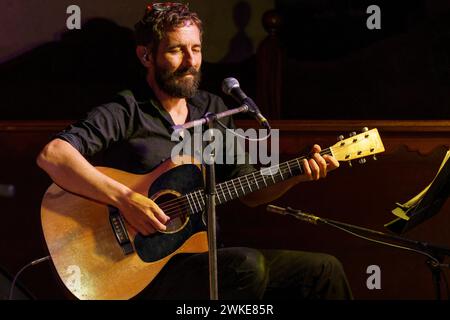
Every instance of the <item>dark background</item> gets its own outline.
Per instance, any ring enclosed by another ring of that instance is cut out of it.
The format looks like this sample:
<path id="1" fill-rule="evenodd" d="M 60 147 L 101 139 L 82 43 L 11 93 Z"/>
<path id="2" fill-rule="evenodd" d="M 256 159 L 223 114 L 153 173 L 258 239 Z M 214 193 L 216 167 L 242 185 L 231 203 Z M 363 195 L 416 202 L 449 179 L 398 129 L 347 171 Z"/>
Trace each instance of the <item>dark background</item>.
<path id="1" fill-rule="evenodd" d="M 285 51 L 282 81 L 282 119 L 448 119 L 450 72 L 450 6 L 443 0 L 416 0 L 378 1 L 350 0 L 296 1 L 280 0 L 273 3 L 282 20 L 279 33 L 280 47 Z M 135 56 L 131 29 L 104 18 L 94 18 L 84 22 L 81 30 L 62 32 L 57 40 L 40 44 L 0 64 L 1 119 L 78 119 L 95 105 L 109 100 L 116 91 L 131 87 L 142 80 L 139 76 L 140 65 Z M 229 75 L 240 80 L 242 88 L 251 96 L 256 97 L 256 58 L 258 43 L 247 34 L 245 29 L 251 16 L 258 11 L 258 2 L 239 1 L 232 7 L 236 33 L 222 59 L 212 62 L 206 60 L 203 66 L 204 80 L 201 87 L 220 95 L 221 81 Z M 367 6 L 377 4 L 381 9 L 381 30 L 367 30 Z M 222 40 L 216 37 L 205 43 L 206 50 Z M 225 99 L 230 106 L 236 105 L 232 100 Z M 214 6 L 211 1 L 209 10 L 214 13 Z M 204 20 L 212 24 L 207 15 Z M 214 25 L 222 23 L 216 19 Z"/>

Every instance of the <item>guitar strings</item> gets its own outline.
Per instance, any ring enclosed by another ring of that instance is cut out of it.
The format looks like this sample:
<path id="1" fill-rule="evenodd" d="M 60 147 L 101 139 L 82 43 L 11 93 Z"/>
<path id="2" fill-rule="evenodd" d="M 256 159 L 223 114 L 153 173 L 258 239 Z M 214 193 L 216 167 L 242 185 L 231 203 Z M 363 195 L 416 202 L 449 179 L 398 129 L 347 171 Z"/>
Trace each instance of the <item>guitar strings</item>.
<path id="1" fill-rule="evenodd" d="M 162 203 L 158 205 L 165 213 L 171 217 L 175 217 L 180 216 L 179 211 L 184 211 L 190 209 L 190 211 L 194 213 L 202 210 L 205 203 L 204 199 L 205 195 L 202 189 L 195 191 L 180 197 Z M 250 179 L 246 178 L 249 186 L 244 188 L 240 182 L 241 187 L 245 193 L 247 188 L 250 192 L 252 190 L 251 186 L 259 186 L 259 182 L 263 182 L 267 184 L 262 174 L 256 178 Z M 297 162 L 306 158 L 307 157 L 301 157 L 296 159 L 288 161 L 279 166 L 281 173 L 281 177 L 283 177 L 283 172 L 288 173 L 293 173 L 289 163 Z M 228 185 L 228 181 L 224 182 L 230 196 L 230 200 L 234 199 L 234 195 L 239 197 L 236 187 L 232 181 L 243 177 L 240 177 L 230 180 L 235 190 L 231 191 Z M 330 148 L 326 148 L 319 153 L 322 155 L 332 155 Z M 221 187 L 222 198 L 227 202 L 226 191 L 225 193 Z M 194 205 L 192 206 L 188 198 L 187 198 L 190 194 Z M 298 171 L 303 172 L 301 168 L 293 167 L 294 171 Z M 198 196 L 203 203 L 203 204 L 199 201 Z M 171 213 L 178 213 L 175 215 L 171 215 Z M 266 170 L 270 170 L 274 167 L 271 167 Z M 200 206 L 200 210 L 196 208 Z M 248 175 L 242 176 L 247 177 Z M 220 192 L 218 196 L 219 199 Z"/>
<path id="2" fill-rule="evenodd" d="M 305 159 L 305 157 L 301 157 L 296 159 L 290 160 L 280 165 L 280 170 L 283 166 L 284 169 L 288 168 L 287 172 L 288 172 L 290 167 L 289 163 L 298 162 L 296 161 Z M 196 193 L 199 191 L 193 191 L 182 197 L 181 197 L 161 203 L 160 206 L 164 205 L 171 204 L 174 202 L 176 202 L 181 198 L 185 197 L 190 194 Z M 225 182 L 217 185 L 225 184 L 225 185 L 229 190 L 228 183 L 231 182 L 233 186 L 234 187 L 234 182 L 231 181 L 237 180 L 241 179 L 240 178 L 248 176 L 253 175 L 253 173 L 251 174 L 245 175 Z M 331 155 L 330 148 L 326 149 L 325 149 L 320 152 L 321 156 L 326 154 Z M 265 180 L 262 175 L 261 175 L 257 177 L 256 181 L 259 182 L 265 181 Z M 257 184 L 252 181 L 255 181 L 255 178 L 251 178 L 252 184 L 253 185 Z M 269 167 L 271 168 L 264 168 L 268 171 L 271 171 L 273 167 Z M 294 170 L 299 170 L 295 167 L 294 165 Z M 225 194 L 224 190 L 222 192 Z M 223 197 L 226 199 L 226 196 Z M 166 209 L 168 208 L 166 205 Z"/>
<path id="3" fill-rule="evenodd" d="M 205 203 L 204 198 L 204 194 L 202 190 L 194 191 L 186 195 L 163 203 L 159 205 L 162 210 L 167 214 L 173 213 L 175 208 L 175 211 L 190 209 L 194 213 L 198 212 L 197 205 L 202 210 Z M 264 181 L 266 184 L 264 177 L 261 176 L 256 179 L 251 179 L 252 183 L 249 183 L 248 191 L 252 191 L 251 185 L 255 186 L 259 186 L 258 182 Z M 228 182 L 226 182 L 226 188 L 228 189 L 230 196 L 230 200 L 234 199 L 234 195 L 239 198 L 239 193 L 237 190 L 235 185 L 233 184 L 234 189 L 233 193 L 228 186 Z M 283 176 L 283 172 L 288 173 L 288 172 L 293 173 L 289 170 L 289 166 L 286 161 L 286 165 L 280 166 L 281 176 Z M 222 196 L 226 202 L 227 200 L 226 195 L 222 188 Z M 193 206 L 187 197 L 191 195 Z M 242 190 L 246 193 L 245 189 L 241 183 Z M 218 198 L 221 203 L 220 196 L 219 198 L 220 193 L 218 193 Z M 327 154 L 327 150 L 324 150 L 323 154 Z M 297 159 L 289 161 L 290 162 L 297 161 Z M 299 170 L 294 167 L 294 170 L 297 171 Z M 201 203 L 198 198 L 199 196 L 201 200 Z M 181 204 L 184 207 L 180 207 Z M 304 157 L 299 159 L 302 160 Z M 256 183 L 253 182 L 256 181 Z M 200 193 L 200 195 L 197 194 Z"/>
<path id="4" fill-rule="evenodd" d="M 202 194 L 201 190 L 197 190 L 189 193 L 181 197 L 161 203 L 159 206 L 163 211 L 171 212 L 171 209 L 179 209 L 179 205 L 182 204 L 186 207 L 190 205 L 190 200 L 186 197 L 190 194 L 195 207 L 202 207 L 201 203 L 197 197 L 200 192 L 200 198 L 204 204 L 204 194 Z M 299 160 L 302 160 L 306 157 L 302 157 L 297 159 L 291 160 L 280 166 L 281 176 L 283 176 L 283 172 L 288 173 L 292 172 L 289 170 L 290 166 L 287 163 Z M 236 187 L 233 182 L 232 185 L 235 190 L 231 191 L 228 185 L 228 180 L 225 185 L 230 195 L 230 200 L 233 200 L 235 194 L 239 198 L 239 191 L 238 193 Z M 252 182 L 250 185 L 256 186 L 260 186 L 258 182 L 262 182 L 262 180 L 266 184 L 263 174 L 256 179 L 246 179 Z M 223 191 L 222 187 L 221 190 L 222 196 L 226 202 L 227 201 L 226 192 Z M 331 154 L 327 148 L 320 153 L 323 154 Z M 300 170 L 295 167 L 294 168 L 295 172 L 296 171 Z M 250 187 L 247 188 L 251 191 L 253 189 Z M 232 181 L 241 178 L 241 177 L 231 180 Z M 242 185 L 239 179 L 239 183 Z M 272 167 L 267 169 L 270 170 Z M 197 201 L 195 204 L 195 200 Z"/>

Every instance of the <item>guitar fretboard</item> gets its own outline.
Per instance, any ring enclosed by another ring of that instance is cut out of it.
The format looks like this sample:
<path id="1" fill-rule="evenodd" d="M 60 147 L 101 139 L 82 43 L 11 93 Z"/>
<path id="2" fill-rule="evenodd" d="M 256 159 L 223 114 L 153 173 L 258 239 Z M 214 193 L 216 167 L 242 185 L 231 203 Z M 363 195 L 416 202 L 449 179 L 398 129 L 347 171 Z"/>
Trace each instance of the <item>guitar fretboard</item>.
<path id="1" fill-rule="evenodd" d="M 304 170 L 302 162 L 307 157 L 303 156 L 295 159 L 284 162 L 278 165 L 262 169 L 240 177 L 220 183 L 216 185 L 216 200 L 219 205 L 227 202 L 244 196 L 248 194 L 270 186 L 296 176 L 304 174 Z M 160 204 L 162 210 L 169 214 L 166 210 L 172 211 L 182 209 L 188 210 L 190 214 L 195 214 L 204 210 L 206 203 L 206 198 L 203 189 L 198 189 L 179 198 Z M 319 153 L 322 155 L 332 155 L 331 148 L 326 148 Z"/>

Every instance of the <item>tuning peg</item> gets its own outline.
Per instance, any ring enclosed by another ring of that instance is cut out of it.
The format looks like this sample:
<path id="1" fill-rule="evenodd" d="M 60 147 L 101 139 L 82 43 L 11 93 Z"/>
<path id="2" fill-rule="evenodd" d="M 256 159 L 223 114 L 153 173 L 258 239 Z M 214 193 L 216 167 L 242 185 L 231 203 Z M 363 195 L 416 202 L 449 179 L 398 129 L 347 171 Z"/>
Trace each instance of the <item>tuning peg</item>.
<path id="1" fill-rule="evenodd" d="M 358 162 L 361 164 L 365 164 L 366 163 L 366 159 L 365 158 L 361 158 L 361 160 L 360 158 Z"/>
<path id="2" fill-rule="evenodd" d="M 362 127 L 362 132 L 364 133 L 368 131 L 369 131 L 368 127 L 364 127 L 363 129 Z"/>
<path id="3" fill-rule="evenodd" d="M 350 161 L 352 160 L 348 161 L 349 167 L 352 167 L 352 161 Z"/>
<path id="4" fill-rule="evenodd" d="M 343 140 L 346 138 L 342 135 L 341 134 L 338 138 L 338 141 L 341 141 L 340 146 L 344 146 L 345 144 L 345 142 Z"/>
<path id="5" fill-rule="evenodd" d="M 373 155 L 373 160 L 377 161 L 377 159 L 376 155 Z"/>
<path id="6" fill-rule="evenodd" d="M 349 135 L 349 137 L 351 137 L 356 136 L 356 132 L 351 132 Z"/>

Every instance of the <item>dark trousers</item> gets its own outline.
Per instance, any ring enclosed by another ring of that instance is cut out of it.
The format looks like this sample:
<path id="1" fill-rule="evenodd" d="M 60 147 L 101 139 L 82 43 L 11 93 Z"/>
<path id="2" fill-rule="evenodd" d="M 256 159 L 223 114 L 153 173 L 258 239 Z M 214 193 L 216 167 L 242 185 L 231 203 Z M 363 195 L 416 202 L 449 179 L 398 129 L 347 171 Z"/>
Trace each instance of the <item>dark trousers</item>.
<path id="1" fill-rule="evenodd" d="M 277 250 L 259 250 L 241 247 L 217 249 L 219 299 L 343 299 L 352 299 L 352 294 L 341 264 L 335 257 L 325 254 L 299 251 Z M 209 286 L 208 253 L 201 254 L 179 255 L 172 259 L 139 297 L 149 299 L 209 299 Z"/>

